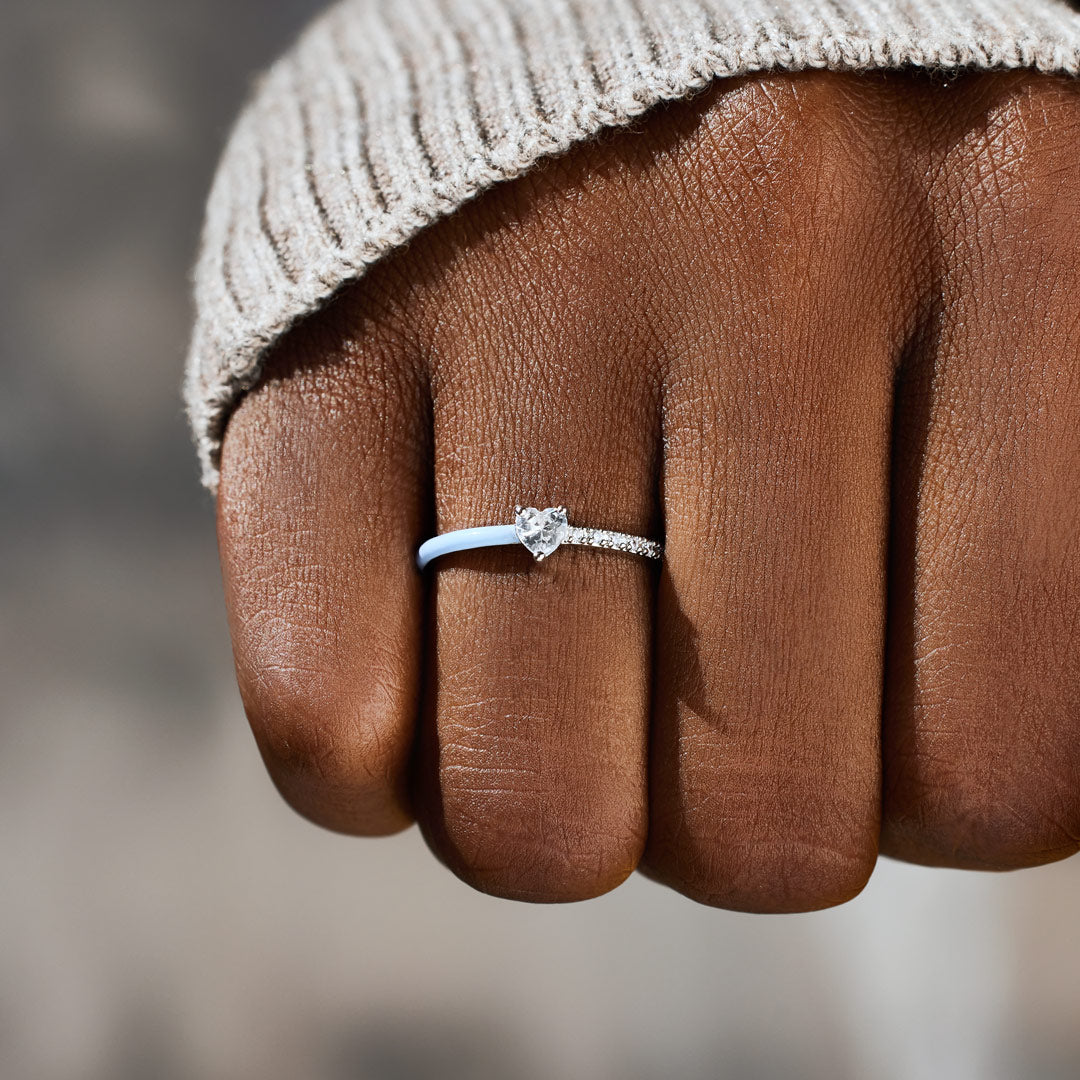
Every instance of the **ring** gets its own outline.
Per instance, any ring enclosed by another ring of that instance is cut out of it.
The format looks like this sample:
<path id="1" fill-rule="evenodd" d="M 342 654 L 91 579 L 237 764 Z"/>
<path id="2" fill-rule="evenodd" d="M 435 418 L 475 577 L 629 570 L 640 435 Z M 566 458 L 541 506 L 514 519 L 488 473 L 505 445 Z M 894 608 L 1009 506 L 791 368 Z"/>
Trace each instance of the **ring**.
<path id="1" fill-rule="evenodd" d="M 551 507 L 541 510 L 531 507 L 516 506 L 515 524 L 477 527 L 457 530 L 435 536 L 420 545 L 417 555 L 417 565 L 421 571 L 433 560 L 446 554 L 483 547 L 522 544 L 539 562 L 550 556 L 561 544 L 567 544 L 622 551 L 652 559 L 662 559 L 663 547 L 660 542 L 612 530 L 578 527 L 569 524 L 566 506 Z"/>

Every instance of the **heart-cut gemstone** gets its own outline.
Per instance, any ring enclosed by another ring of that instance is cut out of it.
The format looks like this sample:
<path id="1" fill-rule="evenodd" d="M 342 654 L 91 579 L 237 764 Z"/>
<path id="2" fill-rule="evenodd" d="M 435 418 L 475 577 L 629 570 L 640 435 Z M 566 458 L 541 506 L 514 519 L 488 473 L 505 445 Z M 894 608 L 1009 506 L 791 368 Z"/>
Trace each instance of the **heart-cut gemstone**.
<path id="1" fill-rule="evenodd" d="M 531 552 L 538 562 L 550 555 L 565 540 L 568 530 L 568 521 L 566 507 L 553 507 L 540 510 L 532 507 L 518 508 L 515 523 L 515 529 L 518 540 Z"/>

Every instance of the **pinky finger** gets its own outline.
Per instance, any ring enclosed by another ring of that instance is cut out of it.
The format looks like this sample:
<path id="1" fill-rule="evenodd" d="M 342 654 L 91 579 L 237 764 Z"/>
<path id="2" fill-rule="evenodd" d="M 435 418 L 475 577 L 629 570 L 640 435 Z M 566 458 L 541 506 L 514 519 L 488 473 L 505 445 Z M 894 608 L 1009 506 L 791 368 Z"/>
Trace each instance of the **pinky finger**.
<path id="1" fill-rule="evenodd" d="M 429 444 L 425 384 L 398 337 L 367 326 L 360 344 L 349 339 L 332 310 L 286 338 L 261 385 L 245 398 L 231 420 L 223 448 L 218 515 L 218 533 L 238 682 L 246 711 L 264 761 L 284 798 L 301 814 L 328 828 L 354 834 L 388 834 L 410 824 L 407 773 L 417 711 L 421 640 L 421 585 L 413 560 L 429 490 Z"/>

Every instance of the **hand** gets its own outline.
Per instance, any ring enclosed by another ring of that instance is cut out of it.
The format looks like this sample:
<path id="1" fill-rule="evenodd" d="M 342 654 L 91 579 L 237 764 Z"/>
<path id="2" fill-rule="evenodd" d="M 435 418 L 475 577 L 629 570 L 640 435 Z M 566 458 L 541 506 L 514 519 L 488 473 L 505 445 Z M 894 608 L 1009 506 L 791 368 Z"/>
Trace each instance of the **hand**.
<path id="1" fill-rule="evenodd" d="M 1080 816 L 1080 84 L 1022 73 L 941 77 L 810 73 L 723 81 L 695 99 L 652 112 L 635 131 L 607 134 L 490 193 L 425 232 L 287 338 L 229 423 L 223 456 L 218 529 L 240 689 L 261 753 L 286 800 L 317 823 L 355 834 L 390 834 L 417 817 L 434 852 L 468 883 L 496 895 L 542 901 L 582 899 L 611 889 L 637 867 L 702 902 L 751 911 L 796 911 L 841 903 L 863 888 L 879 852 L 932 865 L 1005 869 L 1047 862 L 1077 851 Z M 636 557 L 569 547 L 540 565 L 516 548 L 463 552 L 417 574 L 415 547 L 435 531 L 510 521 L 515 503 L 569 506 L 572 521 L 666 539 L 663 571 Z"/>

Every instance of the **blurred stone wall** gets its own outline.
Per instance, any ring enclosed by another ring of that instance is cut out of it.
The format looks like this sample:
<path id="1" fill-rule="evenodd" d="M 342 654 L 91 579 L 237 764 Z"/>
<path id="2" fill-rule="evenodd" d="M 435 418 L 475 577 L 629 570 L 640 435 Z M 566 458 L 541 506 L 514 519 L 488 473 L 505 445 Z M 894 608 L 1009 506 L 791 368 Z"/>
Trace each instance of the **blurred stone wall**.
<path id="1" fill-rule="evenodd" d="M 198 487 L 177 389 L 190 314 L 186 280 L 214 160 L 253 72 L 281 49 L 317 5 L 301 0 L 6 0 L 0 24 L 0 888 L 0 1076 L 6 1080 L 484 1080 L 498 1077 L 594 1080 L 808 1078 L 1075 1080 L 1080 1074 L 1080 860 L 1004 878 L 933 872 L 886 863 L 854 904 L 820 915 L 765 919 L 706 910 L 639 879 L 601 900 L 568 908 L 536 908 L 497 901 L 468 891 L 433 861 L 414 832 L 392 840 L 359 842 L 322 833 L 287 810 L 265 777 L 234 691 L 214 548 L 212 506 Z"/>

